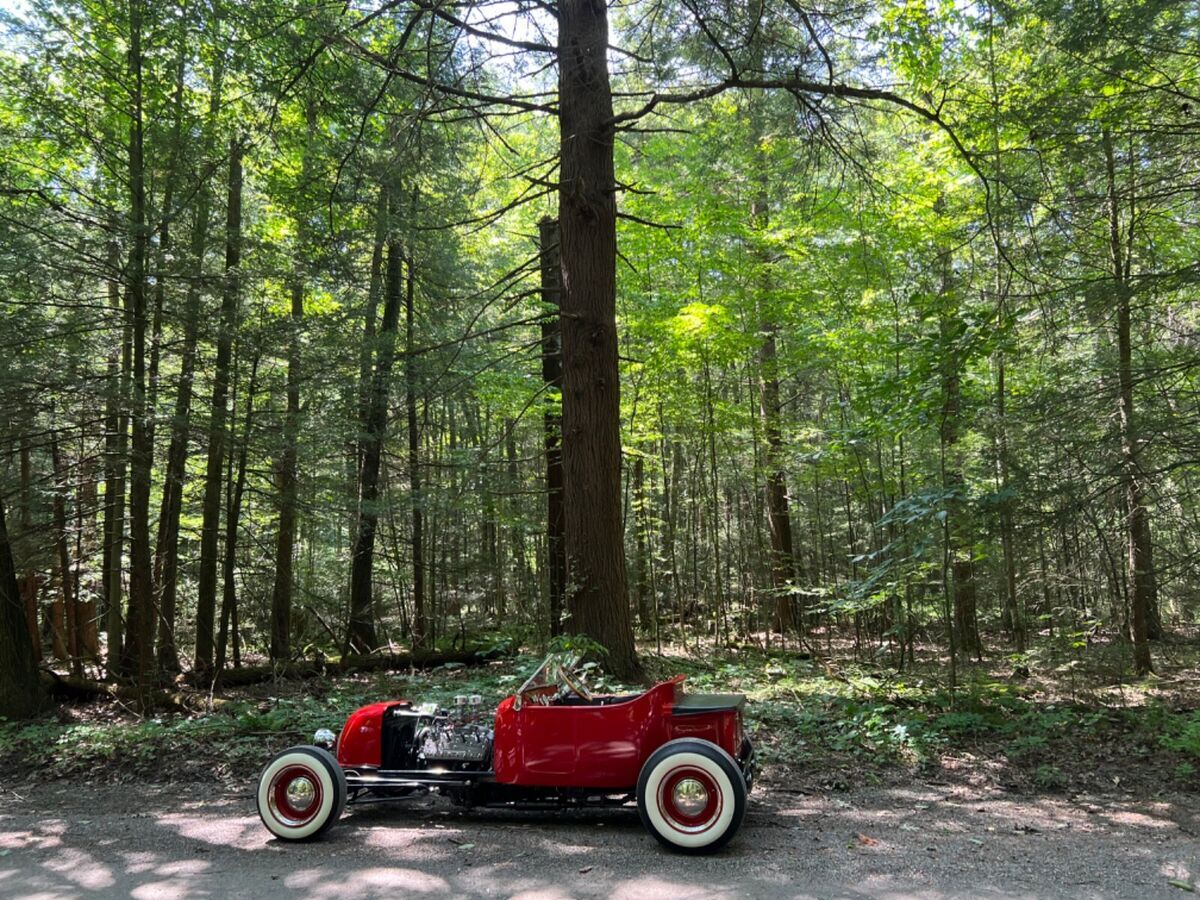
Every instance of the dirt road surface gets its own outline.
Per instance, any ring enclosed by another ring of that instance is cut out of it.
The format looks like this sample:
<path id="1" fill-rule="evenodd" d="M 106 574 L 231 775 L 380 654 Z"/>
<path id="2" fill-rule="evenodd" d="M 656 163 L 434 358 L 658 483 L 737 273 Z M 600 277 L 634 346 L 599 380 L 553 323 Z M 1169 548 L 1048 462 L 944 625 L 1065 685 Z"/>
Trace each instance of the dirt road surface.
<path id="1" fill-rule="evenodd" d="M 435 799 L 352 809 L 321 843 L 294 845 L 272 839 L 258 821 L 249 793 L 197 784 L 104 786 L 56 783 L 10 788 L 0 780 L 0 896 L 37 898 L 123 896 L 161 900 L 178 897 L 293 896 L 320 898 L 408 897 L 635 898 L 850 897 L 1118 897 L 1187 899 L 1200 881 L 1200 798 L 1185 795 L 1144 801 L 1119 796 L 1019 797 L 926 783 L 815 796 L 756 789 L 744 829 L 726 851 L 711 857 L 685 857 L 664 851 L 644 832 L 634 811 L 541 813 L 461 812 Z"/>

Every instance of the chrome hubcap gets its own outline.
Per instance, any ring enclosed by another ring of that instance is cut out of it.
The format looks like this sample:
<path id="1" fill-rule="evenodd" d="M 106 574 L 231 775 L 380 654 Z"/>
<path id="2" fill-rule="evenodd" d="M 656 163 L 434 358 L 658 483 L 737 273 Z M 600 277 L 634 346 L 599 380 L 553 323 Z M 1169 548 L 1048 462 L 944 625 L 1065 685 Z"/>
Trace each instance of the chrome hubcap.
<path id="1" fill-rule="evenodd" d="M 316 792 L 312 781 L 306 777 L 297 777 L 289 783 L 286 790 L 287 802 L 296 812 L 302 812 L 308 809 L 314 801 Z"/>
<path id="2" fill-rule="evenodd" d="M 688 816 L 695 816 L 704 810 L 708 802 L 708 792 L 702 783 L 696 779 L 690 778 L 683 778 L 675 787 L 673 791 L 673 798 L 674 804 L 679 811 Z"/>

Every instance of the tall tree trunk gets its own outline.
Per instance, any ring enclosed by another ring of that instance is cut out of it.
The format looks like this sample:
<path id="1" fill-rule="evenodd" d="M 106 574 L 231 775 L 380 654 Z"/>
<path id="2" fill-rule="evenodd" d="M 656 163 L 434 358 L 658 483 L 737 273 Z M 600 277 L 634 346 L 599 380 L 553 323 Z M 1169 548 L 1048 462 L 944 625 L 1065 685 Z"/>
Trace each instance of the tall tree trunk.
<path id="1" fill-rule="evenodd" d="M 962 353 L 959 345 L 963 328 L 954 287 L 951 254 L 947 249 L 938 253 L 941 281 L 941 307 L 939 321 L 941 348 L 941 385 L 943 402 L 940 435 L 942 446 L 942 486 L 947 495 L 945 532 L 947 543 L 946 555 L 950 568 L 950 583 L 953 599 L 953 622 L 948 624 L 956 633 L 955 647 L 978 657 L 982 655 L 982 644 L 978 630 L 973 551 L 968 513 L 965 507 L 965 482 L 962 453 L 958 446 L 960 434 Z"/>
<path id="2" fill-rule="evenodd" d="M 561 633 L 566 591 L 567 563 L 564 532 L 565 524 L 561 443 L 562 421 L 560 406 L 562 384 L 561 339 L 559 309 L 561 301 L 561 269 L 557 220 L 546 218 L 539 222 L 541 293 L 544 317 L 541 326 L 541 356 L 543 381 L 547 388 L 546 408 L 543 417 L 545 464 L 545 483 L 547 494 L 547 551 L 549 632 L 553 637 Z"/>
<path id="3" fill-rule="evenodd" d="M 242 192 L 242 147 L 240 137 L 236 136 L 230 142 L 228 199 L 226 225 L 225 283 L 221 308 L 215 365 L 202 512 L 201 540 L 196 617 L 196 649 L 194 669 L 203 680 L 213 674 L 213 642 L 224 451 L 231 354 L 240 298 L 241 220 Z"/>
<path id="4" fill-rule="evenodd" d="M 378 643 L 374 626 L 373 565 L 378 510 L 379 478 L 383 442 L 386 433 L 390 376 L 394 362 L 396 336 L 401 302 L 403 253 L 399 239 L 393 236 L 388 239 L 384 312 L 378 340 L 379 344 L 369 399 L 362 424 L 362 462 L 359 479 L 358 518 L 352 555 L 348 646 L 356 652 L 367 653 L 374 651 Z M 414 620 L 414 643 L 420 627 Z"/>
<path id="5" fill-rule="evenodd" d="M 38 580 L 37 573 L 32 564 L 32 554 L 29 555 L 21 584 L 22 589 L 20 593 L 23 601 L 30 644 L 35 662 L 40 662 L 42 658 L 42 645 L 38 621 Z M 32 462 L 30 441 L 28 435 L 23 433 L 20 440 L 20 525 L 24 544 L 31 551 L 33 525 L 32 500 Z"/>
<path id="6" fill-rule="evenodd" d="M 782 634 L 794 629 L 793 598 L 796 582 L 796 565 L 785 469 L 785 445 L 781 424 L 780 389 L 777 356 L 778 325 L 771 298 L 771 259 L 765 236 L 770 226 L 769 187 L 769 163 L 763 145 L 766 130 L 764 102 L 766 98 L 761 94 L 751 99 L 751 147 L 755 192 L 749 211 L 751 229 L 758 234 L 754 248 L 758 271 L 755 302 L 761 326 L 762 341 L 759 347 L 759 409 L 766 445 L 764 457 L 764 498 L 770 542 L 770 569 L 774 600 L 772 616 L 772 630 Z M 762 69 L 763 49 L 761 37 L 757 35 L 750 47 L 754 66 Z M 763 14 L 762 0 L 756 4 L 756 14 Z"/>
<path id="7" fill-rule="evenodd" d="M 0 717 L 23 718 L 36 713 L 41 701 L 37 663 L 28 637 L 26 619 L 17 584 L 16 569 L 6 525 L 3 503 L 0 497 Z"/>
<path id="8" fill-rule="evenodd" d="M 226 514 L 226 529 L 222 570 L 223 580 L 223 591 L 216 650 L 215 670 L 219 672 L 224 669 L 227 645 L 232 631 L 234 666 L 240 665 L 236 583 L 236 568 L 238 533 L 245 484 L 248 452 L 253 422 L 254 402 L 257 386 L 257 377 L 260 358 L 260 348 L 255 346 L 247 389 L 245 414 L 235 474 L 230 454 L 230 471 L 227 477 L 229 492 Z"/>
<path id="9" fill-rule="evenodd" d="M 128 440 L 128 389 L 132 360 L 132 330 L 129 318 L 122 306 L 118 276 L 119 269 L 118 246 L 114 240 L 109 246 L 107 290 L 110 308 L 122 316 L 122 339 L 120 349 L 113 352 L 109 360 L 105 420 L 104 476 L 105 481 L 102 564 L 102 587 L 106 607 L 107 669 L 110 676 L 122 674 L 126 670 L 124 651 L 124 617 L 122 612 L 125 517 L 126 471 Z"/>
<path id="10" fill-rule="evenodd" d="M 63 642 L 72 673 L 77 676 L 82 676 L 82 656 L 80 636 L 79 613 L 74 581 L 72 577 L 67 521 L 66 498 L 68 488 L 65 467 L 62 459 L 57 431 L 51 433 L 51 454 L 55 488 L 53 502 L 54 533 L 63 610 Z"/>
<path id="11" fill-rule="evenodd" d="M 1157 604 L 1157 587 L 1153 562 L 1149 514 L 1145 505 L 1139 438 L 1134 403 L 1132 358 L 1130 262 L 1122 236 L 1119 199 L 1117 194 L 1114 156 L 1110 132 L 1105 131 L 1102 137 L 1107 179 L 1110 256 L 1117 307 L 1118 377 L 1118 414 L 1122 486 L 1125 497 L 1128 564 L 1135 673 L 1142 675 L 1153 671 L 1149 645 Z M 1132 229 L 1132 221 L 1125 226 Z"/>
<path id="12" fill-rule="evenodd" d="M 183 331 L 180 350 L 180 368 L 171 427 L 171 436 L 166 459 L 155 549 L 154 571 L 155 593 L 158 600 L 158 666 L 165 672 L 177 672 L 181 669 L 175 639 L 175 626 L 177 599 L 179 539 L 183 489 L 186 477 L 191 410 L 199 331 L 204 262 L 209 231 L 212 193 L 208 176 L 202 173 L 196 192 L 195 211 L 189 250 L 189 274 L 183 312 Z M 221 105 L 225 53 L 217 53 L 213 64 L 209 105 L 205 122 L 201 163 L 211 167 L 216 150 L 217 117 Z M 219 21 L 213 25 L 219 39 Z"/>
<path id="13" fill-rule="evenodd" d="M 563 452 L 566 551 L 573 588 L 568 599 L 571 629 L 594 639 L 606 648 L 608 666 L 616 677 L 631 681 L 641 679 L 630 618 L 622 522 L 620 408 L 615 299 L 616 259 L 616 191 L 613 149 L 614 132 L 612 98 L 607 62 L 608 44 L 607 5 L 601 0 L 562 0 L 558 7 L 559 119 L 561 133 L 559 213 L 562 282 Z"/>
<path id="14" fill-rule="evenodd" d="M 429 630 L 425 601 L 424 516 L 424 499 L 422 491 L 421 462 L 419 457 L 420 437 L 417 422 L 417 383 L 414 335 L 414 317 L 415 283 L 413 260 L 411 254 L 408 259 L 405 311 L 406 324 L 405 341 L 405 378 L 409 474 L 411 499 L 411 551 L 413 571 L 413 646 L 416 651 L 427 647 Z"/>
<path id="15" fill-rule="evenodd" d="M 287 406 L 283 451 L 278 464 L 279 479 L 278 484 L 280 509 L 276 556 L 276 569 L 271 608 L 271 642 L 270 657 L 272 661 L 286 660 L 290 654 L 290 631 L 295 543 L 298 505 L 297 446 L 301 422 L 300 397 L 300 333 L 304 312 L 304 286 L 298 279 L 291 289 L 291 333 L 289 337 L 288 364 L 286 384 Z"/>
<path id="16" fill-rule="evenodd" d="M 634 522 L 636 557 L 635 604 L 639 623 L 643 634 L 648 633 L 653 625 L 653 618 L 650 606 L 650 565 L 647 535 L 647 501 L 645 489 L 645 460 L 643 455 L 639 453 L 634 462 Z"/>
<path id="17" fill-rule="evenodd" d="M 1017 591 L 1017 578 L 1014 539 L 1013 504 L 1010 494 L 1006 407 L 1005 362 L 1003 350 L 996 352 L 996 410 L 997 416 L 996 461 L 998 481 L 1001 495 L 1000 520 L 1001 542 L 1003 558 L 1005 618 L 1011 630 L 1016 652 L 1025 653 L 1027 636 L 1024 617 L 1020 608 Z"/>
<path id="18" fill-rule="evenodd" d="M 173 37 L 177 45 L 174 85 L 171 104 L 172 121 L 168 151 L 169 156 L 160 208 L 160 215 L 155 261 L 155 284 L 148 377 L 147 405 L 152 415 L 148 422 L 150 446 L 154 444 L 155 414 L 157 407 L 162 339 L 163 315 L 171 254 L 173 206 L 181 147 L 184 112 L 185 71 L 188 54 L 187 28 L 188 10 L 184 1 L 180 17 L 180 31 Z M 155 580 L 155 595 L 157 598 L 157 580 Z"/>
<path id="19" fill-rule="evenodd" d="M 291 307 L 286 384 L 287 410 L 282 451 L 278 464 L 279 516 L 276 553 L 276 569 L 272 595 L 270 657 L 272 661 L 286 660 L 290 654 L 291 613 L 298 504 L 298 443 L 301 424 L 300 389 L 300 354 L 305 292 L 303 260 L 309 244 L 309 231 L 306 211 L 297 217 L 296 251 L 291 289 Z M 307 129 L 300 174 L 300 194 L 309 190 L 313 179 L 311 150 L 308 140 L 316 132 L 318 108 L 311 93 L 307 100 L 305 112 Z"/>
<path id="20" fill-rule="evenodd" d="M 364 327 L 359 362 L 358 415 L 360 424 L 366 421 L 371 398 L 372 378 L 372 368 L 376 353 L 376 336 L 379 300 L 383 292 L 385 252 L 387 242 L 389 221 L 389 198 L 387 186 L 380 186 L 376 209 L 375 228 L 366 311 L 364 317 Z M 363 435 L 360 434 L 355 444 L 356 460 L 355 478 L 360 477 L 363 452 Z"/>
<path id="21" fill-rule="evenodd" d="M 1004 582 L 1004 619 L 1012 634 L 1016 651 L 1022 654 L 1026 648 L 1026 624 L 1018 600 L 1013 517 L 1013 499 L 1010 495 L 1008 429 L 1006 414 L 1006 361 L 1003 347 L 995 351 L 996 387 L 996 421 L 995 442 L 997 481 L 1002 500 L 999 512 Z M 992 150 L 995 158 L 997 183 L 1004 183 L 1003 156 L 1001 152 L 1000 127 L 1001 100 L 998 84 L 994 40 L 995 24 L 993 3 L 989 1 L 987 8 L 987 47 L 991 101 Z M 999 231 L 994 228 L 995 251 L 995 284 L 998 321 L 1006 328 L 1011 321 L 1007 303 L 1009 283 L 1001 249 Z"/>
<path id="22" fill-rule="evenodd" d="M 96 549 L 95 528 L 95 511 L 98 506 L 98 494 L 96 474 L 97 461 L 88 444 L 90 429 L 85 425 L 80 427 L 78 448 L 79 460 L 76 481 L 75 504 L 75 547 L 73 569 L 73 591 L 77 605 L 80 634 L 79 639 L 82 656 L 88 661 L 95 663 L 100 661 L 100 651 L 96 604 L 91 598 L 92 590 L 85 591 L 83 585 L 83 574 L 86 561 L 91 559 Z"/>
<path id="23" fill-rule="evenodd" d="M 154 612 L 149 516 L 153 448 L 150 427 L 150 412 L 147 408 L 147 312 L 145 281 L 148 240 L 146 216 L 142 91 L 143 80 L 141 39 L 143 0 L 130 0 L 130 76 L 133 98 L 131 115 L 129 165 L 131 196 L 131 244 L 127 286 L 133 318 L 133 362 L 130 418 L 132 427 L 130 466 L 130 576 L 128 626 L 126 641 L 127 655 L 136 668 L 139 691 L 143 707 L 148 706 L 152 675 Z"/>
<path id="24" fill-rule="evenodd" d="M 768 320 L 763 326 L 763 341 L 759 349 L 760 377 L 760 407 L 766 442 L 765 464 L 766 474 L 765 500 L 771 543 L 771 572 L 775 598 L 772 625 L 776 632 L 785 633 L 795 627 L 792 605 L 792 595 L 795 584 L 795 564 L 789 503 L 783 457 L 785 447 L 780 426 L 779 382 L 777 373 L 776 344 L 777 325 Z"/>
<path id="25" fill-rule="evenodd" d="M 508 542 L 511 558 L 509 588 L 502 581 L 497 612 L 502 620 L 508 613 L 507 601 L 509 592 L 516 599 L 522 597 L 526 571 L 524 536 L 519 510 L 520 479 L 516 445 L 516 431 L 518 420 L 513 417 L 505 420 L 506 483 L 509 496 L 507 501 L 508 515 Z"/>

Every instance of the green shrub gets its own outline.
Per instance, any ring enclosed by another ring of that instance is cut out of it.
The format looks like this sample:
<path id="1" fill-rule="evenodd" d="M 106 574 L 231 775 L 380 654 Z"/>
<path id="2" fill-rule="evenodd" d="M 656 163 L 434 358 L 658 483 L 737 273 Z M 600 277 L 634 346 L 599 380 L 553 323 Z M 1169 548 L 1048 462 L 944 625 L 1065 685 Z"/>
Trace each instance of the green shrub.
<path id="1" fill-rule="evenodd" d="M 1200 710 L 1192 712 L 1186 719 L 1182 714 L 1174 716 L 1166 727 L 1166 733 L 1160 738 L 1160 742 L 1163 747 L 1181 752 L 1200 759 Z"/>
<path id="2" fill-rule="evenodd" d="M 1025 757 L 1033 753 L 1047 748 L 1049 742 L 1045 736 L 1036 734 L 1031 734 L 1019 737 L 1010 742 L 1006 747 L 1007 756 L 1015 759 Z"/>
<path id="3" fill-rule="evenodd" d="M 1067 784 L 1068 779 L 1059 767 L 1046 764 L 1038 766 L 1034 774 L 1034 781 L 1040 788 L 1054 790 L 1064 788 Z"/>

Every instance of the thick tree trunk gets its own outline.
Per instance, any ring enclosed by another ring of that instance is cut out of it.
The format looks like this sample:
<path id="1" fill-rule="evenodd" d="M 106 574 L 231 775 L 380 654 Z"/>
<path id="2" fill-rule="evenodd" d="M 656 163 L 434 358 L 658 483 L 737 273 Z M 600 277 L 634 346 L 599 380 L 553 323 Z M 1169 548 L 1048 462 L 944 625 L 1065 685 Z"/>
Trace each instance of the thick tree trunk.
<path id="1" fill-rule="evenodd" d="M 547 494 L 547 558 L 549 633 L 553 636 L 561 634 L 566 591 L 567 563 L 564 532 L 565 524 L 561 443 L 562 421 L 560 405 L 562 386 L 561 343 L 559 308 L 561 301 L 561 269 L 557 220 L 546 218 L 539 223 L 541 285 L 541 296 L 544 317 L 541 327 L 542 378 L 547 388 L 546 408 L 543 417 L 545 464 L 545 483 Z"/>
<path id="2" fill-rule="evenodd" d="M 559 118 L 561 133 L 559 215 L 562 282 L 563 440 L 565 540 L 572 590 L 568 598 L 570 629 L 594 639 L 606 648 L 608 666 L 615 676 L 630 681 L 642 678 L 630 620 L 622 522 L 620 408 L 615 299 L 616 257 L 616 191 L 613 149 L 613 108 L 607 63 L 608 33 L 607 8 L 603 0 L 562 0 L 558 6 Z"/>
<path id="3" fill-rule="evenodd" d="M 1114 154 L 1110 134 L 1105 130 L 1102 140 L 1106 163 L 1110 253 L 1116 303 L 1118 356 L 1118 415 L 1122 485 L 1126 509 L 1126 535 L 1135 672 L 1140 675 L 1148 674 L 1153 670 L 1149 645 L 1157 615 L 1157 587 L 1153 561 L 1149 514 L 1145 504 L 1139 437 L 1134 402 L 1132 356 L 1130 262 L 1122 237 L 1119 199 L 1117 195 Z"/>
<path id="4" fill-rule="evenodd" d="M 189 249 L 189 274 L 183 312 L 183 331 L 180 349 L 180 365 L 168 452 L 166 457 L 155 549 L 154 571 L 155 593 L 158 600 L 158 665 L 164 672 L 177 672 L 181 669 L 175 639 L 180 521 L 182 510 L 182 496 L 186 475 L 194 379 L 199 331 L 204 259 L 207 248 L 212 195 L 208 178 L 203 176 L 196 189 L 195 214 Z M 212 71 L 210 101 L 204 128 L 202 163 L 210 165 L 216 149 L 216 121 L 221 104 L 225 54 L 216 54 Z"/>
<path id="5" fill-rule="evenodd" d="M 201 678 L 207 678 L 214 669 L 213 646 L 223 466 L 231 354 L 240 298 L 242 175 L 242 147 L 240 138 L 235 136 L 230 142 L 229 184 L 226 229 L 225 281 L 217 341 L 202 513 L 201 539 L 196 618 L 196 648 L 194 669 Z"/>
<path id="6" fill-rule="evenodd" d="M 405 344 L 405 374 L 408 456 L 411 502 L 411 550 L 413 573 L 413 650 L 422 650 L 427 647 L 429 630 L 425 601 L 424 516 L 421 470 L 421 462 L 419 457 L 420 437 L 417 421 L 417 379 L 415 367 L 414 317 L 415 283 L 412 256 L 408 260 L 405 312 L 406 321 Z"/>
<path id="7" fill-rule="evenodd" d="M 378 510 L 379 478 L 383 443 L 386 432 L 388 413 L 389 383 L 395 355 L 395 343 L 401 302 L 403 253 L 399 239 L 392 237 L 388 240 L 385 285 L 385 305 L 369 399 L 362 424 L 362 463 L 360 469 L 358 515 L 351 565 L 350 616 L 348 631 L 348 646 L 356 652 L 365 653 L 373 651 L 378 645 L 374 624 L 373 583 L 373 564 Z M 414 640 L 418 626 L 414 623 Z"/>
<path id="8" fill-rule="evenodd" d="M 142 105 L 142 63 L 141 36 L 143 0 L 131 0 L 130 46 L 129 53 L 133 98 L 131 119 L 129 165 L 131 196 L 131 244 L 127 285 L 133 317 L 133 362 L 130 418 L 132 427 L 130 466 L 130 579 L 126 651 L 131 664 L 136 668 L 139 693 L 143 698 L 151 690 L 154 628 L 154 606 L 149 522 L 152 458 L 150 412 L 147 408 L 147 311 L 145 281 L 148 240 L 146 214 Z"/>
<path id="9" fill-rule="evenodd" d="M 28 635 L 26 619 L 17 584 L 16 571 L 6 525 L 2 499 L 0 499 L 0 716 L 11 718 L 25 718 L 35 713 L 40 706 L 41 698 L 37 663 Z"/>

